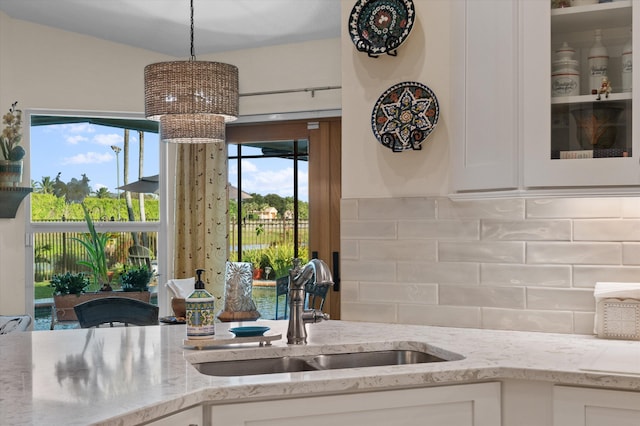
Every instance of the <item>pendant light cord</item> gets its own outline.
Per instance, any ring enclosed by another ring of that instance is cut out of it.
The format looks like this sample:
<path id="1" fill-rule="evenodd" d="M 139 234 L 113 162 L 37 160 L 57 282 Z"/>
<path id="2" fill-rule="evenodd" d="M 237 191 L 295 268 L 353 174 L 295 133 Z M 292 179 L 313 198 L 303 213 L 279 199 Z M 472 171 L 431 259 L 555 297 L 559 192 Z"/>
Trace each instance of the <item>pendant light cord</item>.
<path id="1" fill-rule="evenodd" d="M 190 0 L 190 48 L 191 60 L 195 61 L 196 59 L 194 51 L 194 4 L 193 6 L 194 0 Z"/>

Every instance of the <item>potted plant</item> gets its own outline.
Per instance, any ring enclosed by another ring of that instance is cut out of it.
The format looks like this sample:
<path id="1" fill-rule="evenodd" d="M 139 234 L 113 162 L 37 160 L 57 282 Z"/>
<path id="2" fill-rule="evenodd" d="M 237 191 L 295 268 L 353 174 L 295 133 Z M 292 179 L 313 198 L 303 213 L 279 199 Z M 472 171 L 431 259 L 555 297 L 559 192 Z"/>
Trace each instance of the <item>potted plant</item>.
<path id="1" fill-rule="evenodd" d="M 100 286 L 100 291 L 112 291 L 108 274 L 107 257 L 105 250 L 110 238 L 109 233 L 97 233 L 89 212 L 84 203 L 81 203 L 89 233 L 81 235 L 79 238 L 72 238 L 77 241 L 85 248 L 89 260 L 81 260 L 76 263 L 87 267 L 92 271 L 93 275 L 94 283 Z"/>
<path id="2" fill-rule="evenodd" d="M 74 309 L 75 305 L 90 299 L 82 297 L 90 283 L 89 279 L 83 272 L 77 273 L 67 272 L 62 274 L 54 274 L 51 279 L 49 284 L 53 289 L 53 300 L 51 330 L 53 329 L 56 322 L 63 321 L 78 321 Z"/>
<path id="3" fill-rule="evenodd" d="M 120 277 L 121 286 L 123 291 L 128 292 L 138 291 L 143 292 L 148 291 L 149 284 L 154 275 L 153 271 L 149 270 L 146 266 L 141 266 L 139 267 L 133 267 L 123 272 Z"/>
<path id="4" fill-rule="evenodd" d="M 2 155 L 0 162 L 0 186 L 7 187 L 15 187 L 22 181 L 23 159 L 25 155 L 25 151 L 23 147 L 19 145 L 21 141 L 22 111 L 16 108 L 17 101 L 11 105 L 8 113 L 3 115 L 2 120 L 4 127 L 0 136 L 0 148 Z"/>

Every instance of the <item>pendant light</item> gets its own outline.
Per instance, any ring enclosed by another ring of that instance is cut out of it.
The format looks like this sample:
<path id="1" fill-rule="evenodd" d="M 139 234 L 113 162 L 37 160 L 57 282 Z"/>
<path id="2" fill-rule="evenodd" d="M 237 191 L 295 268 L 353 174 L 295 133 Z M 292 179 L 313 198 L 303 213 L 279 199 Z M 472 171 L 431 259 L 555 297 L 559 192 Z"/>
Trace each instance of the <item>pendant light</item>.
<path id="1" fill-rule="evenodd" d="M 181 143 L 205 143 L 225 141 L 225 123 L 236 119 L 238 114 L 238 70 L 236 66 L 219 62 L 197 61 L 194 52 L 194 13 L 193 0 L 190 0 L 191 24 L 190 28 L 191 56 L 189 60 L 163 62 L 147 65 L 144 70 L 145 110 L 146 119 L 160 121 L 160 137 L 164 142 Z"/>

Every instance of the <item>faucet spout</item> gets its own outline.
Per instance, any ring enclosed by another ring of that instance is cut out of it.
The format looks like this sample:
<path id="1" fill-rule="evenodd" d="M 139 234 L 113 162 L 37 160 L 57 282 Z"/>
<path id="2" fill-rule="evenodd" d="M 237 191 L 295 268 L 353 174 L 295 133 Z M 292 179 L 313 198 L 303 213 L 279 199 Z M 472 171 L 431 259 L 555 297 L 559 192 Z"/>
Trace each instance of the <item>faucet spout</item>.
<path id="1" fill-rule="evenodd" d="M 289 294 L 290 312 L 287 339 L 288 344 L 306 344 L 307 338 L 306 323 L 315 323 L 320 321 L 329 319 L 329 316 L 316 309 L 304 309 L 306 294 L 305 286 L 308 284 L 333 286 L 333 279 L 330 270 L 324 261 L 317 259 L 313 259 L 304 266 L 300 266 L 300 259 L 293 259 L 293 267 L 289 273 Z"/>

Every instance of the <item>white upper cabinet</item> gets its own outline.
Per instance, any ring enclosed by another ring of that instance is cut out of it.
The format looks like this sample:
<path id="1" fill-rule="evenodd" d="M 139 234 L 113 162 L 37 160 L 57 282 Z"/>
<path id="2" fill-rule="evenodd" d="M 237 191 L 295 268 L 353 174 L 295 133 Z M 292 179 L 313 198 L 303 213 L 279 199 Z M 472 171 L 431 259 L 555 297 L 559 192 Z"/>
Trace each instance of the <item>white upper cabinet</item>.
<path id="1" fill-rule="evenodd" d="M 554 8 L 551 1 L 535 0 L 504 1 L 466 0 L 452 4 L 453 77 L 452 84 L 456 130 L 452 144 L 452 179 L 454 191 L 527 190 L 574 190 L 578 193 L 608 191 L 612 186 L 621 191 L 637 191 L 640 184 L 640 142 L 636 135 L 640 121 L 638 108 L 633 108 L 633 87 L 640 88 L 639 71 L 627 73 L 635 58 L 632 46 L 640 46 L 640 33 L 632 31 L 633 24 L 640 21 L 640 4 L 627 0 Z M 600 88 L 603 75 L 607 76 L 610 93 L 591 94 Z"/>
<path id="2" fill-rule="evenodd" d="M 469 190 L 514 188 L 518 187 L 518 71 L 518 19 L 516 2 L 500 0 L 467 0 L 451 2 L 453 21 L 451 27 L 452 51 L 452 99 L 453 123 L 451 127 L 452 143 L 452 183 L 455 191 Z"/>
<path id="3" fill-rule="evenodd" d="M 628 74 L 633 79 L 623 81 L 623 52 L 629 52 L 633 22 L 637 22 L 638 7 L 634 7 L 631 0 L 551 9 L 549 2 L 521 1 L 523 22 L 522 95 L 524 150 L 524 187 L 550 187 L 623 186 L 640 184 L 640 151 L 637 139 L 638 111 L 633 106 L 631 87 L 640 87 L 636 84 L 638 72 Z M 611 94 L 591 94 L 601 86 L 605 73 L 610 84 Z M 596 33 L 601 34 L 600 45 L 596 46 Z M 638 40 L 637 31 L 632 36 Z"/>

